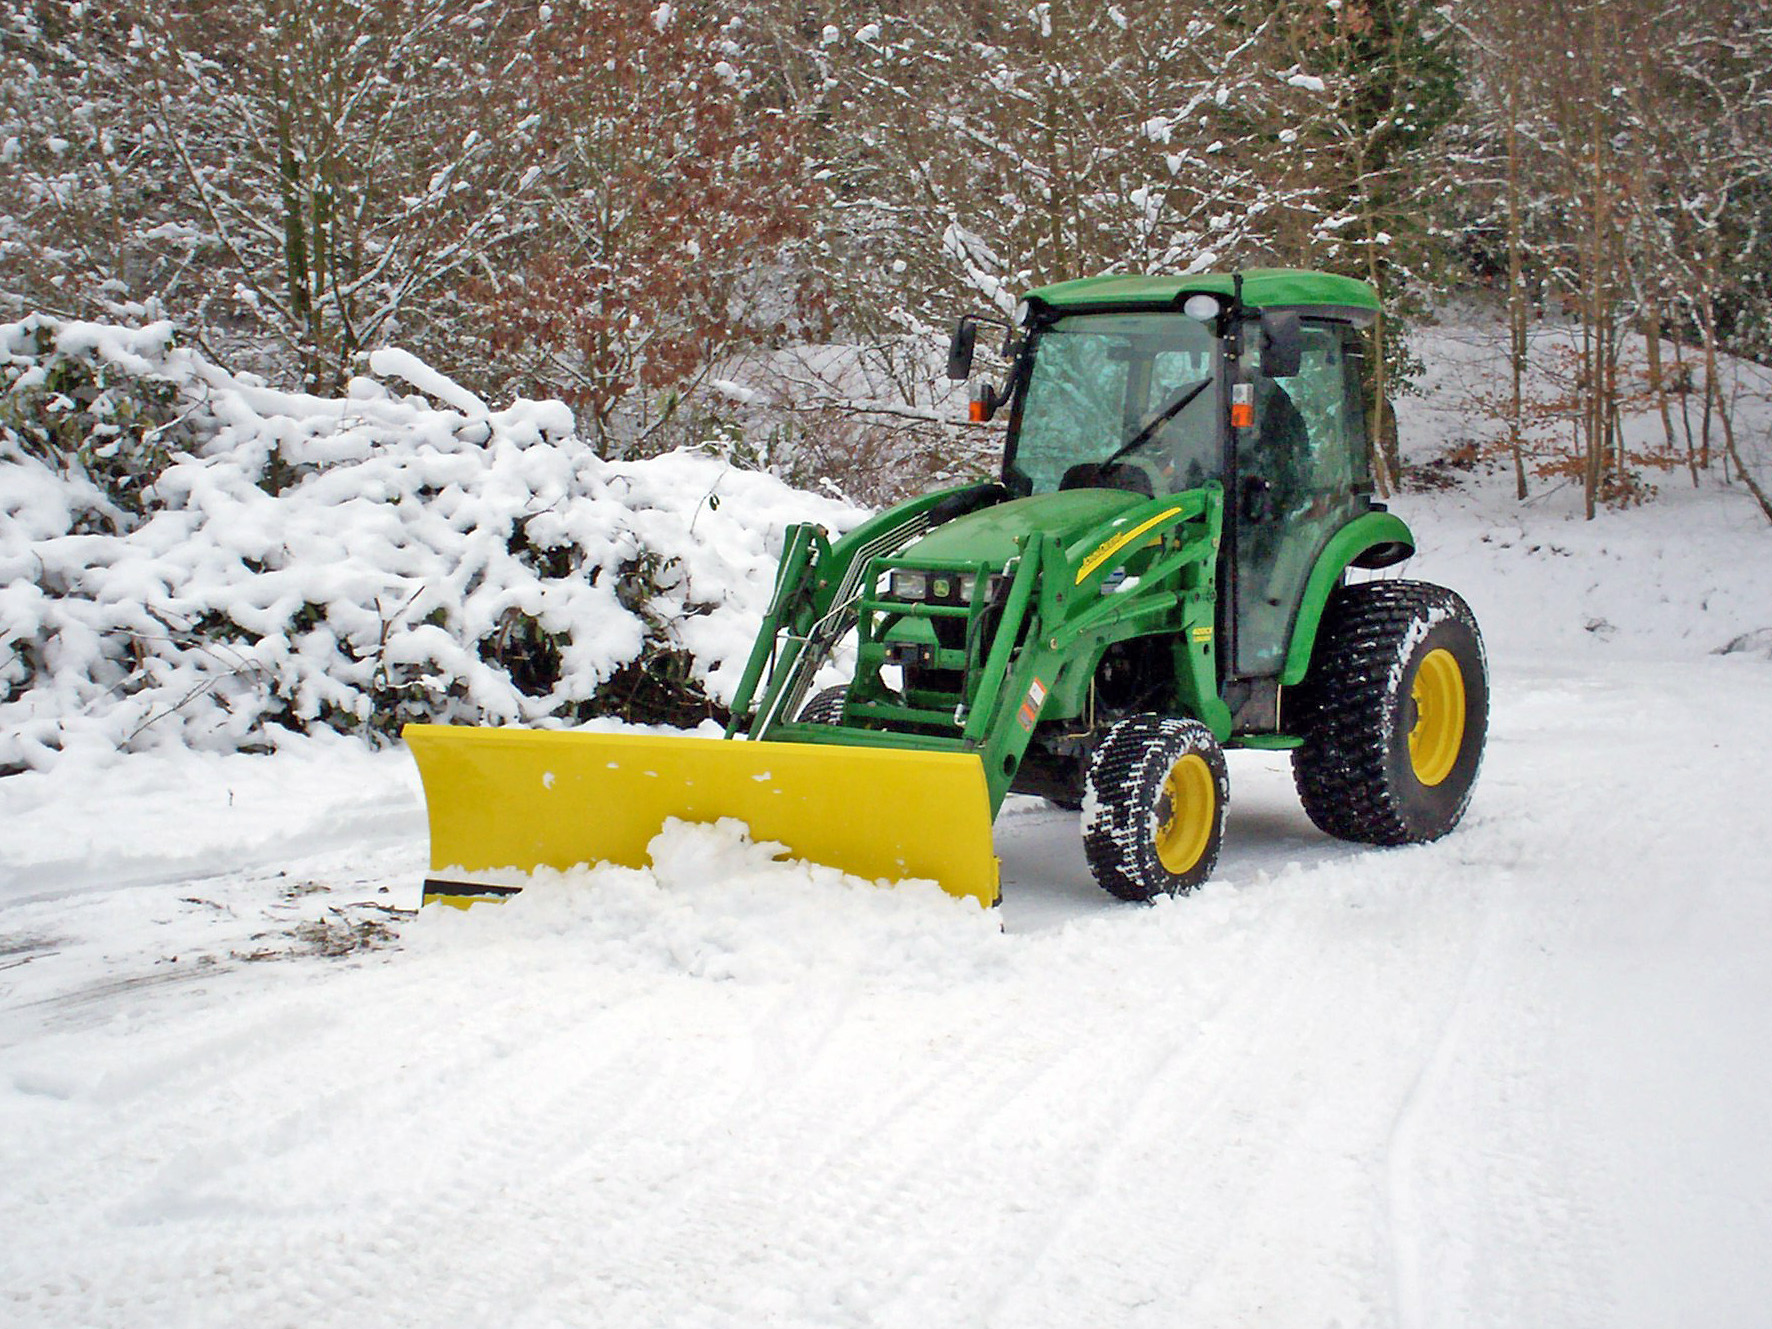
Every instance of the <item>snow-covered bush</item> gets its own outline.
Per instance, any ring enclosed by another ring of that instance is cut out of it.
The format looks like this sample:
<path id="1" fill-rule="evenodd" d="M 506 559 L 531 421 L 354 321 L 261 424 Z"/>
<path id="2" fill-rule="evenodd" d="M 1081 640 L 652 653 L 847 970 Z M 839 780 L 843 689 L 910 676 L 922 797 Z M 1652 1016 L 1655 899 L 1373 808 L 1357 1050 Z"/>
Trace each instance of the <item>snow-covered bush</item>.
<path id="1" fill-rule="evenodd" d="M 84 524 L 114 533 L 132 527 L 145 511 L 152 485 L 168 461 L 176 430 L 184 423 L 178 384 L 155 372 L 152 361 L 134 352 L 137 344 L 162 357 L 171 345 L 171 324 L 159 323 L 121 337 L 92 325 L 70 329 L 63 344 L 60 325 L 39 315 L 4 329 L 4 364 L 0 366 L 0 445 L 40 461 L 75 484 Z"/>
<path id="2" fill-rule="evenodd" d="M 0 771 L 45 765 L 74 745 L 130 749 L 167 742 L 222 749 L 274 745 L 280 733 L 325 727 L 379 737 L 412 720 L 566 725 L 603 713 L 683 720 L 715 711 L 736 685 L 787 524 L 812 519 L 842 529 L 862 514 L 716 456 L 686 451 L 635 463 L 602 463 L 573 434 L 573 415 L 562 403 L 522 401 L 497 411 L 400 352 L 373 358 L 378 377 L 406 379 L 401 391 L 358 377 L 341 400 L 277 391 L 174 346 L 166 325 L 128 330 L 34 318 L 0 330 Z"/>

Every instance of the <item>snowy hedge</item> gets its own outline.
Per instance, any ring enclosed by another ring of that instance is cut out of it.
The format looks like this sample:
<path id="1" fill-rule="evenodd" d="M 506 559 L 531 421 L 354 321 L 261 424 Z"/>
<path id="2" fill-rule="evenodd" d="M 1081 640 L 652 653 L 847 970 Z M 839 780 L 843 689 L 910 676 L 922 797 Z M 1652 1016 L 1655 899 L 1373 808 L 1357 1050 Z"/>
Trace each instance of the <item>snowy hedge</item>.
<path id="1" fill-rule="evenodd" d="M 271 746 L 281 733 L 322 727 L 382 736 L 412 719 L 565 725 L 605 712 L 684 720 L 729 698 L 768 594 L 785 526 L 809 518 L 842 529 L 863 514 L 710 454 L 682 452 L 634 463 L 603 463 L 575 440 L 571 412 L 560 403 L 522 401 L 496 411 L 401 352 L 379 352 L 341 401 L 277 391 L 174 346 L 168 324 L 129 330 L 34 317 L 0 330 L 0 772 L 47 765 L 72 747 L 134 748 L 169 743 L 225 749 Z"/>

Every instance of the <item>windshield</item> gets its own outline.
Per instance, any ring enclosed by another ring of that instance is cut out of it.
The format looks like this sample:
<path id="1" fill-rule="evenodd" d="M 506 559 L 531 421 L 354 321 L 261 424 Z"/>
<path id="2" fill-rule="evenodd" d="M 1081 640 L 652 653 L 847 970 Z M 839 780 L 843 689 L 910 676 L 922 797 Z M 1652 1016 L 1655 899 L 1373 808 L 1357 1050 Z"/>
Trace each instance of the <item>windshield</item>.
<path id="1" fill-rule="evenodd" d="M 1007 470 L 1013 484 L 1035 494 L 1093 484 L 1132 488 L 1141 474 L 1158 494 L 1193 488 L 1220 473 L 1219 398 L 1216 368 L 1217 339 L 1198 321 L 1173 312 L 1072 315 L 1058 319 L 1038 332 L 1032 367 Z M 1110 479 L 1100 472 L 1110 462 L 1119 469 Z"/>

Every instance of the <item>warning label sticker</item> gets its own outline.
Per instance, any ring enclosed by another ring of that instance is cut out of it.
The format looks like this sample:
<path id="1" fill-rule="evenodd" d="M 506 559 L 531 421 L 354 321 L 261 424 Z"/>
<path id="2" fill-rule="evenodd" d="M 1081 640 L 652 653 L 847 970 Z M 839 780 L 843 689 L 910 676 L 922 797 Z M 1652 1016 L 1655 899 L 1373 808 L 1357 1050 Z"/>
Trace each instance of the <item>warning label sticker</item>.
<path id="1" fill-rule="evenodd" d="M 1024 729 L 1031 731 L 1038 719 L 1039 713 L 1047 693 L 1046 686 L 1036 676 L 1019 710 L 1018 719 Z"/>

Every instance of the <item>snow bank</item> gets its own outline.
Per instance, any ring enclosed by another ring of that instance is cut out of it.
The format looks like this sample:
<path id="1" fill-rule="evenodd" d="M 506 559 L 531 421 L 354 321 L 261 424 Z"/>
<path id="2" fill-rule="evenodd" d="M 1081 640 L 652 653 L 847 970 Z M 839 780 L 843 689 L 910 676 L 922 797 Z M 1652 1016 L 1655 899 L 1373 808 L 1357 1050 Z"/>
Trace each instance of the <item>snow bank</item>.
<path id="1" fill-rule="evenodd" d="M 648 846 L 649 867 L 633 869 L 606 864 L 562 872 L 539 868 L 523 892 L 492 909 L 426 910 L 403 934 L 403 943 L 418 953 L 478 953 L 507 946 L 519 964 L 531 964 L 536 948 L 558 949 L 575 963 L 613 974 L 684 975 L 697 979 L 741 982 L 902 980 L 908 972 L 923 975 L 932 990 L 944 990 L 989 966 L 1003 936 L 999 917 L 970 900 L 945 894 L 933 881 L 904 881 L 889 890 L 831 867 L 788 858 L 782 844 L 753 841 L 744 823 L 726 817 L 708 825 L 668 818 Z"/>
<path id="2" fill-rule="evenodd" d="M 324 728 L 381 735 L 412 719 L 553 725 L 576 723 L 607 707 L 600 688 L 637 664 L 717 703 L 730 697 L 768 594 L 786 526 L 807 519 L 841 530 L 862 513 L 702 452 L 607 464 L 577 439 L 564 404 L 521 400 L 495 411 L 406 353 L 378 353 L 375 372 L 421 388 L 444 405 L 359 377 L 342 400 L 274 390 L 173 346 L 167 326 L 128 330 L 36 318 L 0 330 L 0 770 L 47 766 L 71 748 L 111 751 L 173 745 L 220 751 L 273 748 L 288 732 Z"/>

